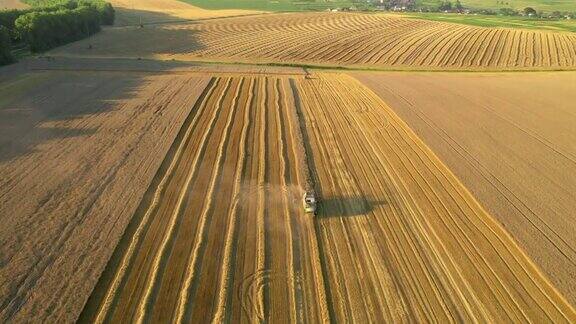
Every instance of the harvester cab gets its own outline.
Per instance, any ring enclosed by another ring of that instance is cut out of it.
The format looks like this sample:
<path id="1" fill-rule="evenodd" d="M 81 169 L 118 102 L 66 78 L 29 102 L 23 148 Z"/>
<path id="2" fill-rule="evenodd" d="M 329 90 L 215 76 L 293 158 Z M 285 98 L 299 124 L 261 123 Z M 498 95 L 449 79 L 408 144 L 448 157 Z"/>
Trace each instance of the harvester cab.
<path id="1" fill-rule="evenodd" d="M 313 192 L 305 192 L 303 198 L 303 205 L 305 213 L 312 213 L 316 216 L 317 210 L 317 201 Z"/>

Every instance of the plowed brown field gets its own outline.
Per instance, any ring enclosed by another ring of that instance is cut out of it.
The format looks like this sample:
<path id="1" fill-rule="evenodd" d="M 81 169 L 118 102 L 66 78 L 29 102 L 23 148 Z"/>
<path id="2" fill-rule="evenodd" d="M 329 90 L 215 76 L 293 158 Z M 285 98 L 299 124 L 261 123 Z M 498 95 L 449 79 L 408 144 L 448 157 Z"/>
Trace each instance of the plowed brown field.
<path id="1" fill-rule="evenodd" d="M 325 73 L 315 79 L 264 77 L 220 77 L 212 80 L 193 109 L 109 265 L 85 309 L 82 319 L 98 322 L 160 321 L 197 322 L 293 320 L 303 322 L 332 321 L 407 321 L 501 321 L 568 322 L 576 320 L 576 312 L 548 282 L 502 227 L 481 207 L 461 183 L 419 139 L 377 96 L 350 77 Z M 308 182 L 307 169 L 322 203 L 318 217 L 302 214 L 299 197 Z"/>
<path id="2" fill-rule="evenodd" d="M 19 76 L 0 82 L 0 224 L 0 323 L 35 322 L 73 322 L 78 316 L 164 157 L 184 119 L 209 80 L 200 76 L 149 76 L 136 74 L 53 72 L 36 73 L 20 71 Z"/>
<path id="3" fill-rule="evenodd" d="M 574 212 L 576 208 L 576 126 L 576 74 L 571 72 L 559 73 L 513 74 L 415 74 L 407 75 L 387 73 L 355 74 L 357 78 L 379 94 L 434 151 L 472 192 L 482 204 L 514 237 L 572 303 L 576 305 L 576 219 Z"/>
<path id="4" fill-rule="evenodd" d="M 281 63 L 299 63 L 408 69 L 568 69 L 576 69 L 576 34 L 570 33 L 544 32 L 518 29 L 486 28 L 373 14 L 331 13 L 299 13 L 295 14 L 280 14 L 222 19 L 186 24 L 151 26 L 143 29 L 127 28 L 110 29 L 92 38 L 52 52 L 61 55 L 109 56 L 120 57 L 145 57 L 165 59 Z M 88 43 L 93 45 L 89 50 Z"/>

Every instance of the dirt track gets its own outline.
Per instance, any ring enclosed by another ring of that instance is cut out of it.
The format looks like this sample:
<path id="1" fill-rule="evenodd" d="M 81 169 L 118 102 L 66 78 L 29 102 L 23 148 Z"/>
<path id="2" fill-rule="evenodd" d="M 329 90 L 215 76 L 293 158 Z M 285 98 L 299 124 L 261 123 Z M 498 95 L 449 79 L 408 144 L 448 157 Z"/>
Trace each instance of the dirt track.
<path id="1" fill-rule="evenodd" d="M 314 80 L 275 78 L 214 78 L 187 121 L 132 224 L 85 309 L 82 319 L 99 322 L 154 321 L 198 322 L 251 320 L 358 321 L 421 321 L 432 318 L 442 321 L 543 321 L 566 322 L 576 320 L 576 313 L 546 280 L 506 232 L 482 208 L 456 178 L 379 98 L 349 76 L 325 74 Z M 308 146 L 313 177 L 322 200 L 320 213 L 316 219 L 302 214 L 299 199 L 303 185 L 303 151 L 299 140 L 296 110 L 305 115 L 304 145 Z"/>
<path id="2" fill-rule="evenodd" d="M 32 73 L 21 71 L 19 76 L 0 83 L 0 208 L 0 322 L 70 322 L 76 319 L 102 271 L 183 121 L 209 79 L 197 76 L 148 76 L 136 74 L 50 72 Z"/>
<path id="3" fill-rule="evenodd" d="M 576 36 L 572 33 L 548 32 L 528 30 L 478 27 L 373 14 L 337 13 L 292 13 L 288 14 L 274 14 L 152 26 L 144 28 L 118 28 L 108 29 L 91 38 L 53 51 L 55 55 L 118 57 L 140 57 L 162 59 L 244 62 L 307 64 L 431 70 L 445 69 L 468 70 L 576 69 Z"/>
<path id="4" fill-rule="evenodd" d="M 354 74 L 357 78 L 378 93 L 415 131 L 462 181 L 489 212 L 496 217 L 574 305 L 576 301 L 576 239 L 574 235 L 576 202 L 576 165 L 575 130 L 576 73 L 560 73 L 514 74 L 410 74 Z"/>

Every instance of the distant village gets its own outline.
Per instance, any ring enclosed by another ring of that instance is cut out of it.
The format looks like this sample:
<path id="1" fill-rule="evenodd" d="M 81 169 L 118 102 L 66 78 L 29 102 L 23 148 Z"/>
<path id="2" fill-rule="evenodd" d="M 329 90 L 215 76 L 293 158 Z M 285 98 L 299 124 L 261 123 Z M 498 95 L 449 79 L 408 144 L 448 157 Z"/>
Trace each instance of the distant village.
<path id="1" fill-rule="evenodd" d="M 559 11 L 547 12 L 540 11 L 535 8 L 527 7 L 521 10 L 512 9 L 507 1 L 496 1 L 503 8 L 495 9 L 469 8 L 464 5 L 458 0 L 453 1 L 447 0 L 439 0 L 436 6 L 424 5 L 419 5 L 416 0 L 367 0 L 365 1 L 358 1 L 359 3 L 368 4 L 370 9 L 378 11 L 407 12 L 424 12 L 451 13 L 479 15 L 519 16 L 539 18 L 558 19 L 576 19 L 576 12 L 563 12 Z M 364 10 L 365 6 L 352 6 L 348 7 L 327 9 L 330 11 L 335 12 L 342 11 L 357 11 Z"/>

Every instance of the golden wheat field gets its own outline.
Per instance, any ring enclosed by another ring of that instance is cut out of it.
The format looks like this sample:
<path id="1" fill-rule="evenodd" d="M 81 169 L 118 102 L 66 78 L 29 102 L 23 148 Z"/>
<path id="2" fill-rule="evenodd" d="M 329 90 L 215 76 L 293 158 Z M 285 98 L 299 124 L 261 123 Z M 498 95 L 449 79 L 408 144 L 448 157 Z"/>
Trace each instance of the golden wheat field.
<path id="1" fill-rule="evenodd" d="M 28 8 L 29 6 L 22 2 L 18 0 L 0 0 L 0 10 L 5 9 L 21 9 Z"/>
<path id="2" fill-rule="evenodd" d="M 133 57 L 144 57 L 165 59 L 281 63 L 301 63 L 325 65 L 402 68 L 409 69 L 574 69 L 576 65 L 576 36 L 572 33 L 548 32 L 516 29 L 486 28 L 373 14 L 315 13 L 299 13 L 243 17 L 157 26 L 148 26 L 142 29 L 134 28 L 119 28 L 108 30 L 91 39 L 54 51 L 55 55 Z M 87 42 L 94 46 L 88 50 Z"/>
<path id="3" fill-rule="evenodd" d="M 65 321 L 96 322 L 165 321 L 179 322 L 338 321 L 379 321 L 412 322 L 434 318 L 443 321 L 535 321 L 574 322 L 576 312 L 519 244 L 385 102 L 360 82 L 342 73 L 305 74 L 297 69 L 203 66 L 136 61 L 63 59 L 32 64 L 24 77 L 7 78 L 2 114 L 18 127 L 4 128 L 1 169 L 6 178 L 2 215 L 13 215 L 0 233 L 6 258 L 2 270 L 3 305 L 1 316 L 4 321 Z M 312 187 L 321 199 L 318 216 L 303 213 L 300 194 Z M 17 203 L 24 194 L 30 198 L 26 204 Z M 45 179 L 42 186 L 35 186 L 39 178 Z M 44 160 L 42 169 L 32 167 Z"/>
<path id="4" fill-rule="evenodd" d="M 183 2 L 171 0 L 111 0 L 111 2 L 117 12 L 117 17 L 115 21 L 116 26 L 136 25 L 137 24 L 153 24 L 187 20 L 206 19 L 257 14 L 262 12 L 250 10 L 208 10 L 193 6 Z M 16 0 L 0 0 L 1 1 L 18 1 Z"/>
<path id="5" fill-rule="evenodd" d="M 52 71 L 23 73 L 0 84 L 0 220 L 0 256 L 0 322 L 27 322 L 31 321 L 70 322 L 77 317 L 108 259 L 174 138 L 188 111 L 208 80 L 199 76 L 159 76 L 107 73 L 86 74 L 71 72 Z"/>
<path id="6" fill-rule="evenodd" d="M 296 203 L 300 197 L 305 180 L 301 140 L 298 136 L 298 123 L 288 80 L 271 77 L 224 77 L 213 79 L 189 117 L 165 165 L 150 193 L 150 199 L 143 202 L 137 214 L 137 223 L 114 264 L 96 289 L 86 309 L 86 320 L 99 322 L 162 321 L 190 322 L 255 320 L 269 318 L 272 311 L 279 318 L 318 321 L 326 317 L 321 272 L 317 266 L 319 258 L 312 218 L 305 217 Z M 189 217 L 193 213 L 199 217 Z"/>
<path id="7" fill-rule="evenodd" d="M 149 199 L 143 200 L 133 224 L 86 307 L 81 321 L 96 322 L 219 322 L 290 321 L 294 322 L 363 321 L 417 322 L 432 318 L 442 321 L 564 321 L 576 320 L 576 313 L 498 223 L 481 206 L 449 170 L 379 98 L 353 78 L 343 75 L 321 74 L 316 79 L 261 77 L 214 78 L 196 105 L 149 193 Z M 298 197 L 310 182 L 322 199 L 322 207 L 316 218 L 301 213 Z"/>
<path id="8" fill-rule="evenodd" d="M 576 74 L 576 66 L 576 33 L 466 26 L 370 13 L 271 13 L 237 10 L 210 11 L 172 0 L 115 0 L 117 23 L 95 35 L 0 69 L 0 323 L 378 323 L 463 322 L 486 323 L 576 323 L 576 278 L 575 202 Z M 318 198 L 316 213 L 306 212 L 305 192 Z"/>
<path id="9" fill-rule="evenodd" d="M 396 74 L 358 73 L 353 75 L 381 96 L 410 126 L 462 181 L 494 217 L 501 222 L 565 295 L 574 303 L 576 299 L 576 249 L 576 237 L 572 234 L 576 223 L 571 211 L 576 209 L 576 178 L 568 176 L 576 172 L 576 148 L 573 144 L 576 139 L 575 127 L 576 73 L 545 73 L 532 74 L 412 74 L 408 75 Z M 538 93 L 547 95 L 527 94 L 526 89 L 538 89 Z"/>

